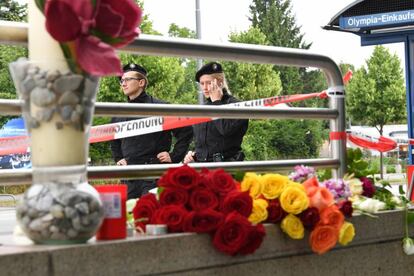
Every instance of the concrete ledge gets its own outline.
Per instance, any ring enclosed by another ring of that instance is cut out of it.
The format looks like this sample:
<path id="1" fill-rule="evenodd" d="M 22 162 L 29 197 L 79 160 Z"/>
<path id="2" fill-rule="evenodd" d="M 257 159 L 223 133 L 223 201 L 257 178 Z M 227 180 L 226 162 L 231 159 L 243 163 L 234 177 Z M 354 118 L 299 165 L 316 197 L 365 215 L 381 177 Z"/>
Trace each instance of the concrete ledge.
<path id="1" fill-rule="evenodd" d="M 283 234 L 278 225 L 266 225 L 267 236 L 260 249 L 254 255 L 231 257 L 224 255 L 214 249 L 209 235 L 185 234 L 171 234 L 158 237 L 138 236 L 125 240 L 100 242 L 92 241 L 85 245 L 67 246 L 30 246 L 14 245 L 0 246 L 0 266 L 2 275 L 41 275 L 142 275 L 167 273 L 192 275 L 227 274 L 250 275 L 256 273 L 288 275 L 299 273 L 309 275 L 334 274 L 359 275 L 364 274 L 411 275 L 414 265 L 414 256 L 407 256 L 402 252 L 401 243 L 403 235 L 403 212 L 387 212 L 379 215 L 378 219 L 361 216 L 355 217 L 351 220 L 356 227 L 357 235 L 352 244 L 346 247 L 340 246 L 322 256 L 314 255 L 308 247 L 308 237 L 299 241 L 292 240 Z"/>

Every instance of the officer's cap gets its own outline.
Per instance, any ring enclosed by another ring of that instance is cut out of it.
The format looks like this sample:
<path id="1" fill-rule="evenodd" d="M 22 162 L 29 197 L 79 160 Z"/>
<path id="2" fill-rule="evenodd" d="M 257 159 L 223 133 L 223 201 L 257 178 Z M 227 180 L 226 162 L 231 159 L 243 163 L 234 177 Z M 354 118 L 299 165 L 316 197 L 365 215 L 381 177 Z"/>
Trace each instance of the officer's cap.
<path id="1" fill-rule="evenodd" d="M 147 72 L 145 68 L 139 65 L 134 63 L 130 63 L 123 66 L 123 72 L 125 73 L 131 71 L 135 71 L 139 73 L 145 77 L 146 79 L 147 75 Z"/>
<path id="2" fill-rule="evenodd" d="M 201 76 L 206 74 L 208 75 L 218 73 L 223 73 L 222 65 L 216 62 L 210 62 L 201 67 L 196 73 L 195 78 L 196 81 L 199 82 Z"/>

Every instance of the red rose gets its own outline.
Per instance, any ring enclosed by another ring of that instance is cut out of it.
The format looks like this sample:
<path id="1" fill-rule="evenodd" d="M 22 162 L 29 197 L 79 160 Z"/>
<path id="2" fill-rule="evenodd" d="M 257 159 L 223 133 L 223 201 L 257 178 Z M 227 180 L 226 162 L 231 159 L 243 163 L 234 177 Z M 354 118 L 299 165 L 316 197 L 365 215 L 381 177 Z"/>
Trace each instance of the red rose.
<path id="1" fill-rule="evenodd" d="M 339 209 L 343 214 L 344 216 L 349 218 L 352 217 L 353 211 L 352 202 L 348 200 L 341 200 L 337 205 Z"/>
<path id="2" fill-rule="evenodd" d="M 360 179 L 363 185 L 363 191 L 362 195 L 367 197 L 372 198 L 376 190 L 372 180 L 369 178 L 365 177 L 361 177 Z"/>
<path id="3" fill-rule="evenodd" d="M 213 240 L 213 244 L 217 250 L 229 255 L 234 255 L 238 253 L 240 249 L 244 247 L 248 241 L 251 228 L 251 223 L 247 219 L 236 212 L 232 212 L 226 217 L 224 222 L 219 227 L 215 233 Z"/>
<path id="4" fill-rule="evenodd" d="M 281 207 L 279 199 L 276 199 L 268 201 L 269 203 L 268 208 L 267 206 L 268 216 L 266 222 L 273 223 L 277 223 L 281 221 L 287 214 Z"/>
<path id="5" fill-rule="evenodd" d="M 199 211 L 207 209 L 215 209 L 219 205 L 219 201 L 215 193 L 214 193 L 210 190 L 209 189 L 200 187 L 193 190 L 192 190 L 189 202 L 190 207 L 195 211 Z"/>
<path id="6" fill-rule="evenodd" d="M 222 212 L 226 214 L 230 213 L 234 211 L 238 212 L 240 214 L 245 217 L 249 217 L 252 211 L 253 205 L 253 201 L 251 197 L 250 196 L 248 191 L 244 192 L 239 192 L 241 191 L 234 190 L 227 194 L 224 199 L 222 203 Z"/>
<path id="7" fill-rule="evenodd" d="M 299 217 L 302 222 L 302 223 L 306 229 L 313 229 L 315 226 L 320 220 L 319 210 L 315 207 L 309 207 L 301 213 L 300 212 Z"/>
<path id="8" fill-rule="evenodd" d="M 235 181 L 234 181 L 233 177 L 222 169 L 217 169 L 210 172 L 210 177 L 212 189 L 221 195 L 225 195 L 231 191 L 236 189 Z"/>
<path id="9" fill-rule="evenodd" d="M 172 168 L 168 169 L 161 179 L 159 185 L 166 188 L 168 187 L 177 188 L 188 190 L 196 186 L 198 178 L 198 174 L 196 170 L 186 165 L 176 168 Z"/>
<path id="10" fill-rule="evenodd" d="M 205 209 L 207 210 L 197 211 L 198 212 L 193 211 L 187 214 L 187 216 L 185 217 L 183 229 L 185 232 L 208 233 L 213 231 L 217 229 L 217 228 L 222 222 L 224 218 L 223 214 L 212 209 Z"/>
<path id="11" fill-rule="evenodd" d="M 182 189 L 165 188 L 161 193 L 160 196 L 160 204 L 161 206 L 172 205 L 185 205 L 188 201 L 189 196 L 187 191 Z"/>
<path id="12" fill-rule="evenodd" d="M 197 187 L 204 187 L 211 190 L 212 188 L 210 175 L 210 171 L 208 169 L 204 168 L 201 170 L 201 174 L 200 172 L 197 185 Z"/>
<path id="13" fill-rule="evenodd" d="M 177 205 L 168 205 L 160 208 L 156 211 L 153 217 L 153 222 L 156 224 L 166 224 L 168 227 L 169 232 L 181 232 L 183 228 L 184 219 L 188 212 L 184 207 Z"/>
<path id="14" fill-rule="evenodd" d="M 259 248 L 263 241 L 264 237 L 266 233 L 265 232 L 264 226 L 261 224 L 259 224 L 255 226 L 251 226 L 247 241 L 245 245 L 240 249 L 239 253 L 244 255 L 251 254 L 252 254 Z"/>
<path id="15" fill-rule="evenodd" d="M 137 202 L 132 212 L 135 222 L 135 226 L 140 228 L 145 231 L 145 225 L 151 222 L 154 214 L 159 207 L 159 204 L 154 194 L 149 193 L 141 197 Z M 141 221 L 136 221 L 139 220 Z"/>

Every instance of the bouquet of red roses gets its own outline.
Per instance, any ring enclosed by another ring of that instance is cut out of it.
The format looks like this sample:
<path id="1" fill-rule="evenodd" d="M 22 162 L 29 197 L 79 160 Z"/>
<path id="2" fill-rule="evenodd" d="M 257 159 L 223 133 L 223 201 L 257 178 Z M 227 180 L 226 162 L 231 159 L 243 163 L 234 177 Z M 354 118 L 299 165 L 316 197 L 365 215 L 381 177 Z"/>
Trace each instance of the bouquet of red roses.
<path id="1" fill-rule="evenodd" d="M 146 224 L 167 224 L 169 232 L 184 232 L 207 233 L 211 235 L 214 247 L 220 251 L 229 255 L 244 254 L 250 254 L 260 247 L 265 235 L 265 230 L 262 224 L 252 224 L 249 220 L 252 214 L 253 201 L 249 193 L 240 191 L 240 186 L 231 176 L 222 169 L 212 170 L 203 169 L 200 173 L 185 164 L 184 166 L 170 169 L 159 179 L 158 184 L 160 191 L 158 199 L 154 194 L 148 194 L 139 199 L 133 211 L 133 215 L 136 222 L 136 226 L 144 230 Z"/>

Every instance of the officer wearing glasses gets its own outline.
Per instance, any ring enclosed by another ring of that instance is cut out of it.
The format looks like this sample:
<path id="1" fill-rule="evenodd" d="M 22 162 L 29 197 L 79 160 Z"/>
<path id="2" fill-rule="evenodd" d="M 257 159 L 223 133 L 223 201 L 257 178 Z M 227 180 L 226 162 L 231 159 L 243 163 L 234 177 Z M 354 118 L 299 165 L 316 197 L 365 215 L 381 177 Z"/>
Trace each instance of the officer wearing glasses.
<path id="1" fill-rule="evenodd" d="M 136 164 L 178 163 L 183 159 L 187 151 L 193 135 L 191 127 L 185 127 L 167 131 L 163 131 L 125 138 L 112 141 L 111 146 L 112 154 L 116 164 L 122 166 Z M 145 90 L 148 84 L 147 73 L 146 68 L 134 63 L 123 66 L 124 73 L 120 79 L 120 84 L 123 92 L 127 97 L 129 103 L 139 103 L 162 104 L 167 103 L 148 94 Z M 156 181 L 150 180 L 128 180 L 124 181 L 128 186 L 128 199 L 140 197 L 145 194 L 150 190 L 156 187 Z M 138 118 L 113 118 L 111 122 L 124 122 Z M 174 135 L 175 139 L 175 144 L 171 152 L 172 138 Z"/>

